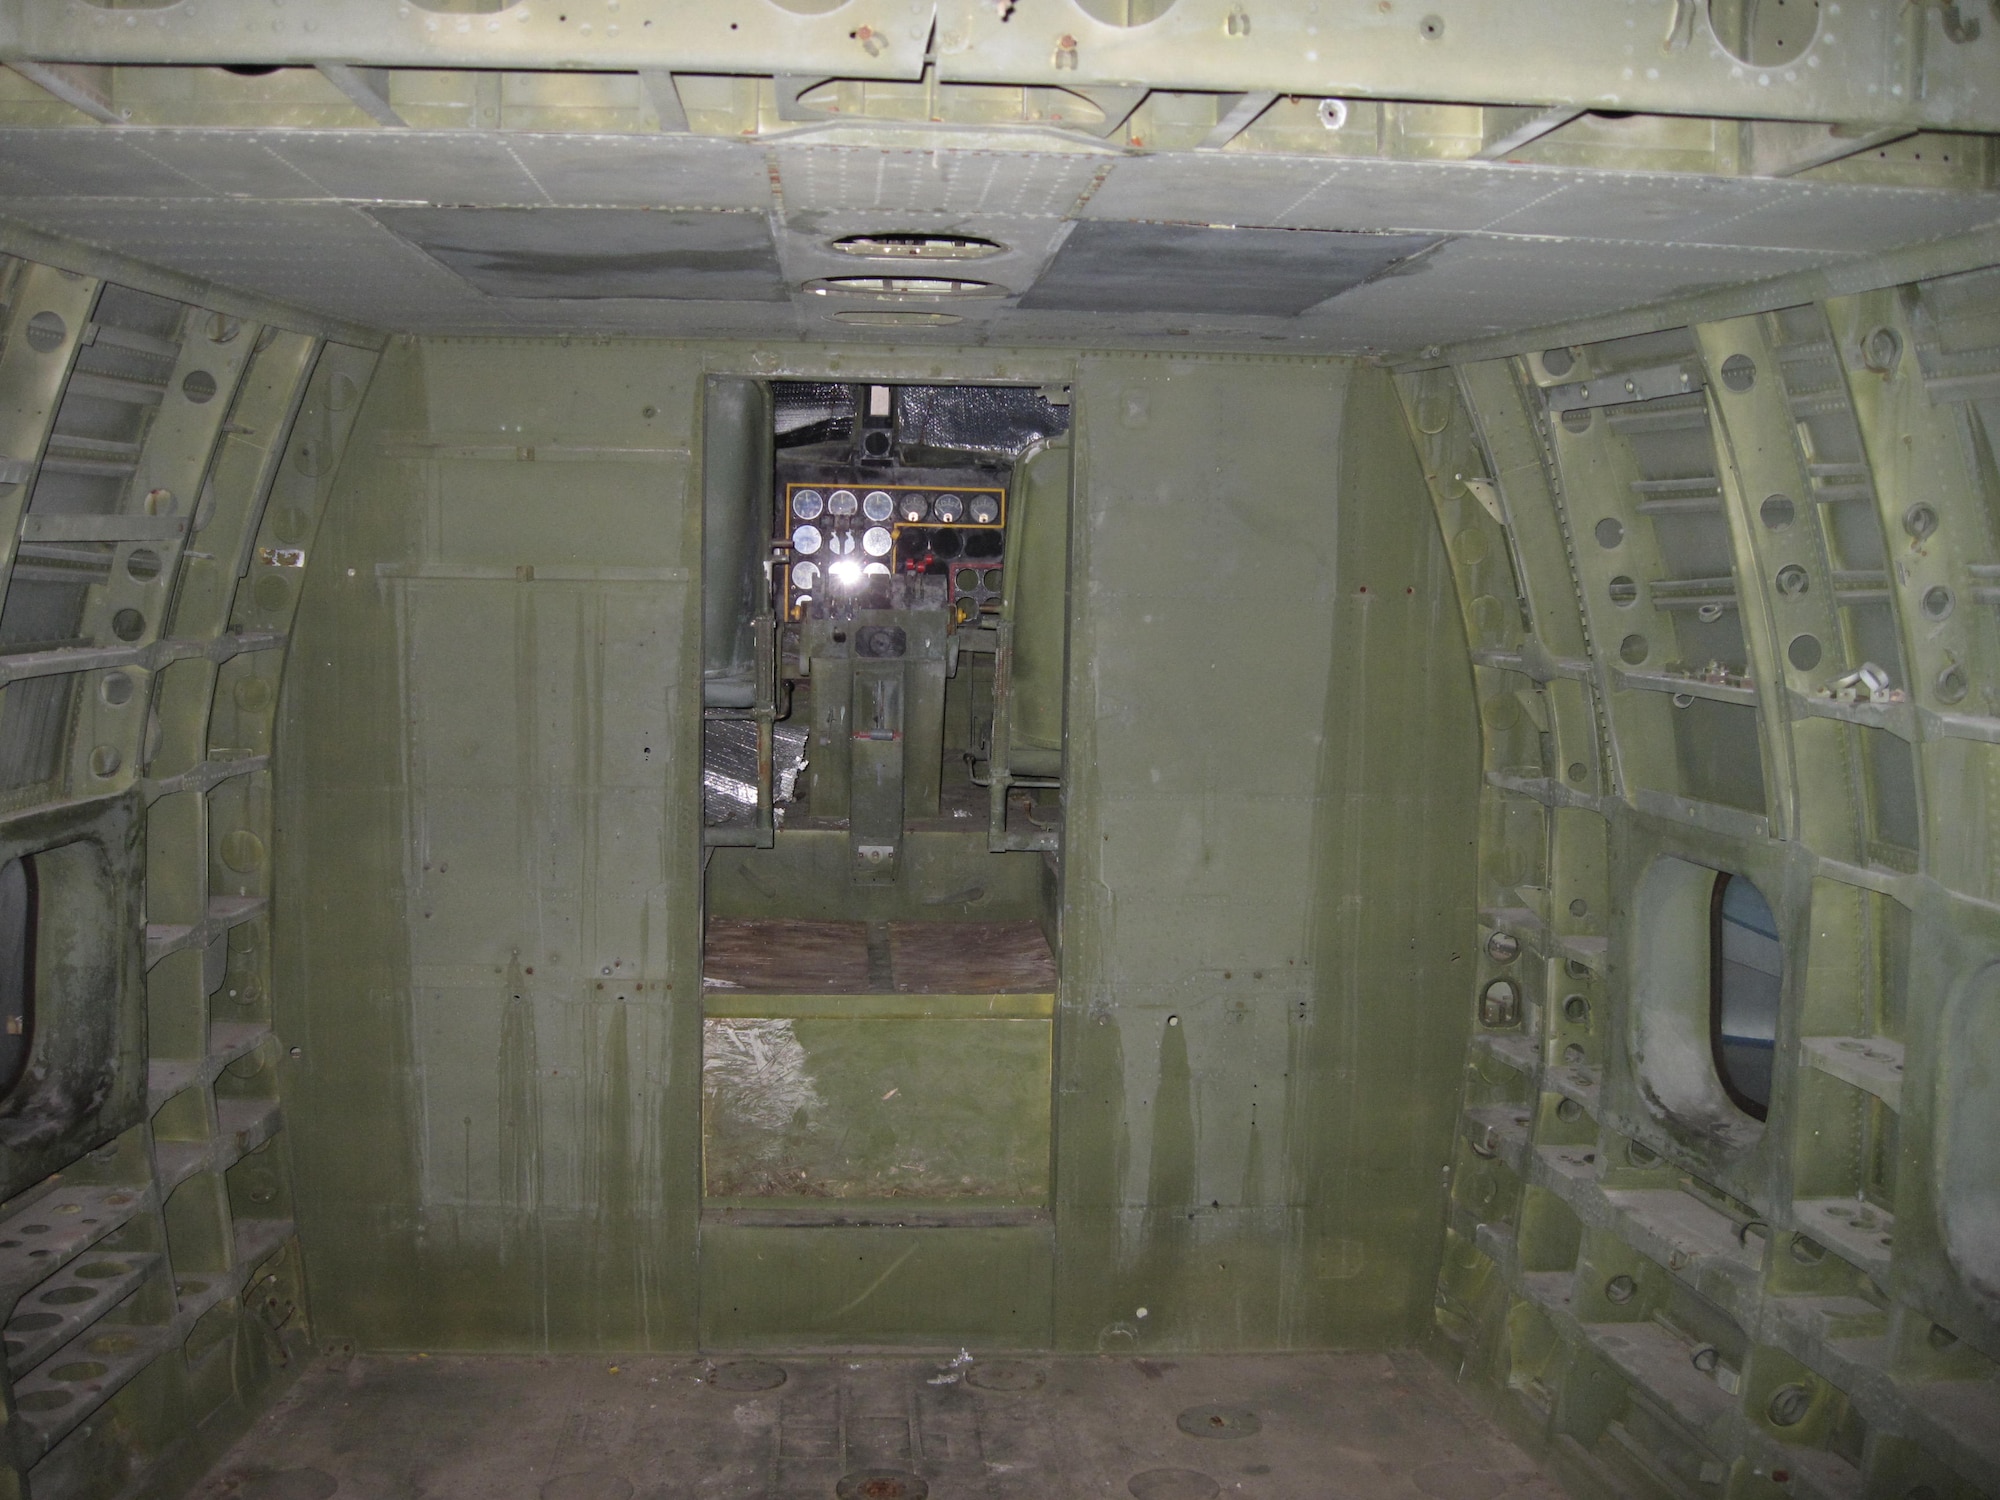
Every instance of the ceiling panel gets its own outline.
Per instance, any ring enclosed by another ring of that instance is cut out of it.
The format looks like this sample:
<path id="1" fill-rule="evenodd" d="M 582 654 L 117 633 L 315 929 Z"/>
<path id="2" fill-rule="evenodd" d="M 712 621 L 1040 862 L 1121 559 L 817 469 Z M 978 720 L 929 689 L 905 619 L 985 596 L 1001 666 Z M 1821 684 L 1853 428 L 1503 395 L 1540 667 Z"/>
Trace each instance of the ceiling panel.
<path id="1" fill-rule="evenodd" d="M 270 135 L 246 133 L 208 133 L 195 137 L 168 130 L 121 131 L 116 133 L 127 138 L 126 147 L 154 165 L 156 175 L 169 173 L 198 185 L 203 196 L 240 197 L 263 199 L 322 199 L 328 196 L 324 188 L 272 149 Z M 153 188 L 145 187 L 136 196 L 160 196 Z M 13 148 L 14 140 L 0 144 L 0 154 Z"/>
<path id="2" fill-rule="evenodd" d="M 211 201 L 198 204 L 74 199 L 10 201 L 7 210 L 29 224 L 165 267 L 373 327 L 388 329 L 433 328 L 470 315 L 492 316 L 479 305 L 488 302 L 463 281 L 357 209 L 342 204 Z"/>
<path id="3" fill-rule="evenodd" d="M 1118 162 L 1082 212 L 1086 218 L 1146 219 L 1272 227 L 1357 230 L 1398 229 L 1460 232 L 1478 229 L 1561 188 L 1568 175 L 1460 164 L 1348 161 L 1219 152 L 1135 157 Z"/>
<path id="4" fill-rule="evenodd" d="M 0 195 L 158 198 L 211 196 L 216 191 L 183 171 L 143 152 L 144 136 L 123 130 L 83 129 L 16 129 L 0 130 Z"/>
<path id="5" fill-rule="evenodd" d="M 1403 352 L 1841 263 L 1881 249 L 2000 222 L 2000 195 L 1518 166 L 1268 157 L 1239 151 L 1122 156 L 1103 150 L 936 150 L 811 142 L 368 129 L 310 130 L 0 129 L 0 216 L 349 321 L 418 333 L 557 331 L 956 342 Z M 932 304 L 815 297 L 800 290 L 815 277 L 883 273 L 958 275 L 994 283 L 1007 295 Z M 849 258 L 829 246 L 841 234 L 894 230 L 952 231 L 988 237 L 1006 248 L 988 259 L 933 263 Z M 440 237 L 469 208 L 520 226 L 506 243 Z M 931 328 L 846 324 L 836 314 L 874 309 L 955 318 Z M 369 209 L 459 258 L 484 291 L 378 222 Z M 1394 263 L 1442 236 L 1426 255 Z"/>
<path id="6" fill-rule="evenodd" d="M 862 209 L 1035 218 L 1064 217 L 1073 214 L 1111 158 L 1098 154 L 1021 153 L 990 151 L 941 151 L 800 145 L 772 149 L 785 213 Z"/>
<path id="7" fill-rule="evenodd" d="M 1467 237 L 1450 240 L 1406 270 L 1359 287 L 1298 320 L 1325 328 L 1328 340 L 1354 349 L 1407 350 L 1616 311 L 1664 300 L 1683 293 L 1765 279 L 1813 267 L 1820 259 L 1802 252 L 1703 247 L 1659 249 L 1610 247 L 1592 242 L 1511 240 Z"/>
<path id="8" fill-rule="evenodd" d="M 529 135 L 510 139 L 512 154 L 550 202 L 558 204 L 714 209 L 769 209 L 773 194 L 765 153 L 750 144 L 685 136 L 585 136 Z"/>
<path id="9" fill-rule="evenodd" d="M 1774 245 L 1867 255 L 2000 222 L 2000 193 L 1954 194 L 1894 188 L 1835 188 L 1827 185 L 1798 183 L 1797 192 L 1765 201 L 1716 227 L 1715 238 L 1719 243 L 1754 246 Z"/>
<path id="10" fill-rule="evenodd" d="M 1303 230 L 1248 229 L 1092 220 L 1077 225 L 1035 285 L 1020 299 L 1023 308 L 1076 311 L 1206 313 L 1290 316 L 1337 295 L 1438 243 L 1433 237 L 1333 233 Z"/>
<path id="11" fill-rule="evenodd" d="M 510 142 L 501 136 L 452 131 L 361 130 L 344 132 L 270 132 L 263 137 L 273 151 L 318 185 L 323 196 L 353 200 L 494 206 L 546 205 L 555 201 L 518 159 Z"/>
<path id="12" fill-rule="evenodd" d="M 705 301 L 781 301 L 787 299 L 767 216 L 750 212 L 599 208 L 388 208 L 373 210 L 376 219 L 488 295 L 499 298 L 568 299 L 640 298 Z"/>

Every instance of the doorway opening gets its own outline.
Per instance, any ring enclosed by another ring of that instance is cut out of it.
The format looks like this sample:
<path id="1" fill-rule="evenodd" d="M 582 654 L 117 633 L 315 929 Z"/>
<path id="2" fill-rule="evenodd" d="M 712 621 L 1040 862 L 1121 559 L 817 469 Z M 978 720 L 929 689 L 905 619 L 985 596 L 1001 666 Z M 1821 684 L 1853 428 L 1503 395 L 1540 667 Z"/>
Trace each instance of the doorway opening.
<path id="1" fill-rule="evenodd" d="M 1048 1235 L 1053 1021 L 1058 968 L 1070 469 L 1067 404 L 1035 388 L 771 382 L 711 380 L 705 425 L 703 1183 L 704 1341 L 754 1344 L 764 1328 L 851 1341 L 937 1337 L 920 1306 L 820 1275 L 803 1305 L 767 1277 L 830 1229 L 974 1230 L 951 1251 L 954 1329 L 964 1323 L 965 1276 L 985 1251 L 1018 1264 L 1007 1234 Z M 1045 1315 L 1016 1275 L 996 1276 L 992 1316 L 1031 1344 Z M 933 1233 L 893 1253 L 936 1255 L 946 1244 Z"/>

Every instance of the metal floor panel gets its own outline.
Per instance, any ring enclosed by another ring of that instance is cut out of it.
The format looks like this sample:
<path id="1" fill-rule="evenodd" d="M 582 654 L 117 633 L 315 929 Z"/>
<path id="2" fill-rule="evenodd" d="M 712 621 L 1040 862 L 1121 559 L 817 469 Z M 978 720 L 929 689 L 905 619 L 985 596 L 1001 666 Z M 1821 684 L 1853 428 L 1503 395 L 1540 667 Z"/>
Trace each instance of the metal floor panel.
<path id="1" fill-rule="evenodd" d="M 659 1500 L 870 1496 L 874 1500 L 1119 1496 L 1148 1500 L 1201 1500 L 1224 1493 L 1270 1500 L 1553 1500 L 1562 1492 L 1534 1463 L 1469 1408 L 1437 1369 L 1413 1354 L 1037 1359 L 820 1357 L 774 1360 L 340 1356 L 320 1362 L 192 1492 L 250 1500 L 385 1500 L 422 1494 L 428 1500 Z"/>

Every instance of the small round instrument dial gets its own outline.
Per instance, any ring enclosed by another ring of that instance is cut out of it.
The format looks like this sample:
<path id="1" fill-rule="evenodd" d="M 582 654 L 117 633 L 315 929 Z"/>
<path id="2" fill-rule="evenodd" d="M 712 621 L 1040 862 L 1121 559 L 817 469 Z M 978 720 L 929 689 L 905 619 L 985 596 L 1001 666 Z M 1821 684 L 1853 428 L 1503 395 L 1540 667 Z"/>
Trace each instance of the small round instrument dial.
<path id="1" fill-rule="evenodd" d="M 862 513 L 871 522 L 883 522 L 888 520 L 894 512 L 894 501 L 887 491 L 876 490 L 868 493 L 864 498 L 862 504 Z"/>
<path id="2" fill-rule="evenodd" d="M 858 508 L 858 498 L 852 490 L 844 489 L 835 489 L 827 498 L 827 514 L 836 517 L 849 517 L 854 515 Z"/>
<path id="3" fill-rule="evenodd" d="M 792 535 L 792 544 L 795 551 L 801 555 L 809 556 L 818 552 L 822 546 L 823 538 L 819 528 L 810 524 L 802 524 L 796 527 Z"/>
<path id="4" fill-rule="evenodd" d="M 978 524 L 992 524 L 999 519 L 1000 506 L 997 497 L 983 494 L 973 496 L 968 505 L 968 514 L 971 521 Z"/>
<path id="5" fill-rule="evenodd" d="M 901 497 L 898 504 L 898 513 L 903 522 L 916 523 L 924 521 L 929 516 L 929 503 L 923 494 L 916 492 L 906 492 Z"/>
<path id="6" fill-rule="evenodd" d="M 815 520 L 822 514 L 825 504 L 823 495 L 817 489 L 801 489 L 793 493 L 791 502 L 793 515 L 796 520 L 803 521 Z"/>
<path id="7" fill-rule="evenodd" d="M 932 513 L 939 522 L 954 523 L 960 521 L 965 513 L 965 505 L 963 500 L 954 493 L 937 496 L 932 505 Z"/>

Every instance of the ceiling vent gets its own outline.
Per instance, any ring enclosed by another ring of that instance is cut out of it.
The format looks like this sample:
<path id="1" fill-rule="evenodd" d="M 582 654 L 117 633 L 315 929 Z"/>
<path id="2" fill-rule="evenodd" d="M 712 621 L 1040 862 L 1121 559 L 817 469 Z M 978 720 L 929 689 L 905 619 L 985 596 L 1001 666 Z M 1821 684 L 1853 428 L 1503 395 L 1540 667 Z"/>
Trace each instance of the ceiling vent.
<path id="1" fill-rule="evenodd" d="M 832 242 L 832 248 L 849 255 L 860 257 L 939 261 L 979 259 L 1003 252 L 1006 247 L 992 240 L 968 235 L 924 232 L 888 232 L 849 235 Z"/>
<path id="2" fill-rule="evenodd" d="M 1008 289 L 989 282 L 957 278 L 886 275 L 844 276 L 820 278 L 806 283 L 804 290 L 813 295 L 899 300 L 1006 296 Z"/>

